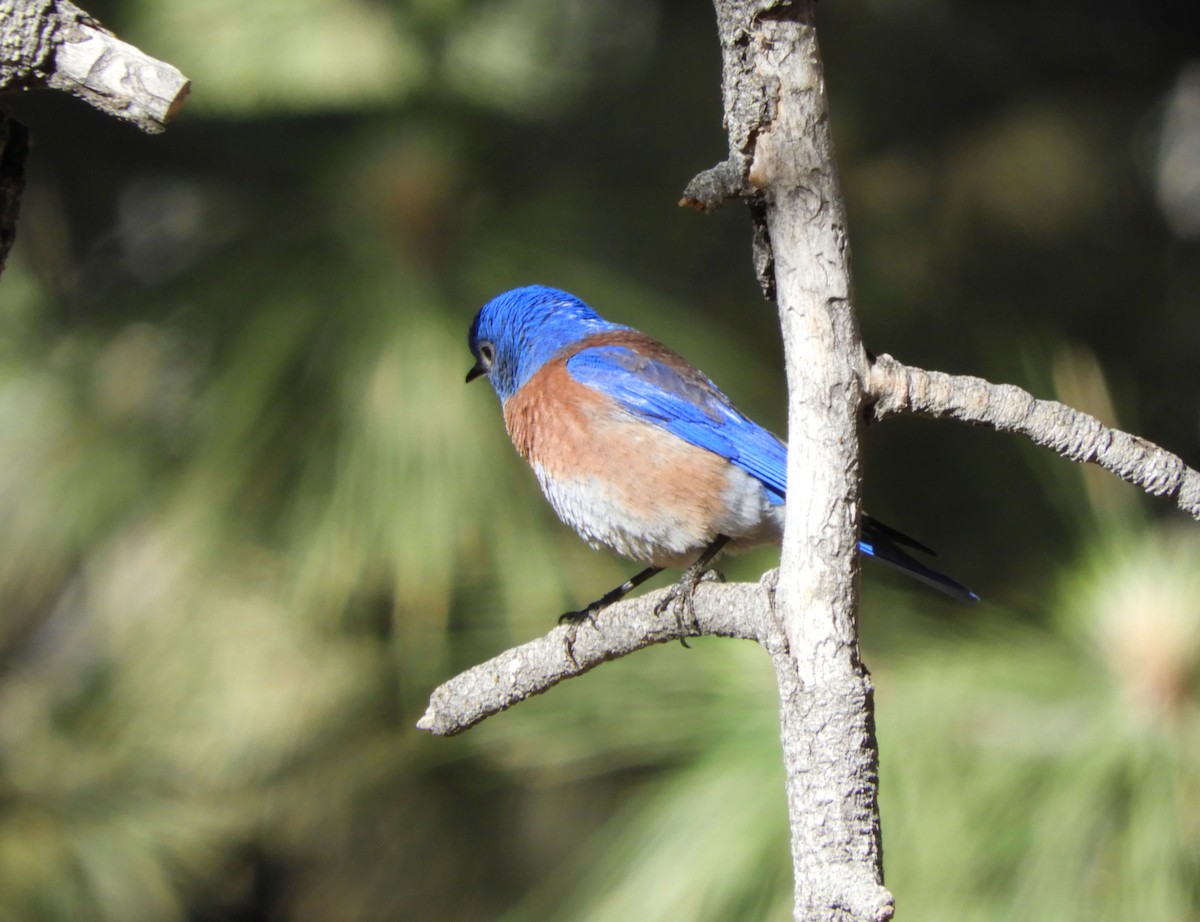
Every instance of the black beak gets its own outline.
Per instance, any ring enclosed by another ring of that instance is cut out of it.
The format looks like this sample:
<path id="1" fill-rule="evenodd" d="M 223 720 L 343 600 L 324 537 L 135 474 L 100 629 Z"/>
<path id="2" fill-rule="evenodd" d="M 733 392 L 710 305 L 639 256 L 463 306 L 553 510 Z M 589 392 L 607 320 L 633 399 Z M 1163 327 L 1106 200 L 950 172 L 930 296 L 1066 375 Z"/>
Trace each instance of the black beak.
<path id="1" fill-rule="evenodd" d="M 487 374 L 488 369 L 480 358 L 468 372 L 465 379 L 466 384 L 477 378 Z"/>

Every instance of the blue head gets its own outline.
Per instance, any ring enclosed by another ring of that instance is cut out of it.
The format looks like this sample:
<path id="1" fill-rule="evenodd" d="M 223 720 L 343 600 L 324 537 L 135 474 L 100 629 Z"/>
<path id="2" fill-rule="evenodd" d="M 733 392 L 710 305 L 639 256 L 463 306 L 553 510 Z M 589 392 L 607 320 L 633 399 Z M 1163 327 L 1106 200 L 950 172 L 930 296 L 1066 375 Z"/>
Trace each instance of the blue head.
<path id="1" fill-rule="evenodd" d="M 485 374 L 503 403 L 507 401 L 545 363 L 567 346 L 595 333 L 628 328 L 605 320 L 583 302 L 566 291 L 535 285 L 510 290 L 492 299 L 477 314 L 470 328 L 468 342 L 476 362 L 465 378 L 468 382 Z"/>

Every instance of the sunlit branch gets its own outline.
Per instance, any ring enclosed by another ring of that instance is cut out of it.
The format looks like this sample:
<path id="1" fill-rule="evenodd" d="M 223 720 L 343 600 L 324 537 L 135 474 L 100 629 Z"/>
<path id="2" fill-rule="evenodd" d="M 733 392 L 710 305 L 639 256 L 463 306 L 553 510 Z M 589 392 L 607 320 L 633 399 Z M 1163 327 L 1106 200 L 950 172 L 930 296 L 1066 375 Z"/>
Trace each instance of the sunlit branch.
<path id="1" fill-rule="evenodd" d="M 0 0 L 0 39 L 6 53 L 0 56 L 0 90 L 20 90 L 44 86 L 72 93 L 108 114 L 132 122 L 147 133 L 160 133 L 177 112 L 189 90 L 190 82 L 173 66 L 148 55 L 113 35 L 92 17 L 67 0 Z"/>
<path id="2" fill-rule="evenodd" d="M 867 388 L 876 420 L 905 412 L 933 418 L 948 418 L 1021 434 L 1073 461 L 1095 463 L 1153 495 L 1170 497 L 1187 513 L 1200 520 L 1200 473 L 1190 468 L 1177 456 L 1144 439 L 1104 425 L 1094 417 L 1056 401 L 1039 399 L 1013 385 L 994 384 L 976 377 L 944 374 L 906 366 L 886 354 L 876 358 L 867 377 Z"/>
<path id="3" fill-rule="evenodd" d="M 654 606 L 670 592 L 669 588 L 613 604 L 591 620 L 575 625 L 560 625 L 544 636 L 511 649 L 452 678 L 433 691 L 427 711 L 416 726 L 437 735 L 450 736 L 466 730 L 481 721 L 563 681 L 583 674 L 601 663 L 659 643 L 699 636 L 718 636 L 757 640 L 774 654 L 783 645 L 782 634 L 772 620 L 769 595 L 774 576 L 773 570 L 757 583 L 701 584 L 694 594 L 695 622 L 687 616 L 677 620 L 671 607 L 657 615 Z"/>

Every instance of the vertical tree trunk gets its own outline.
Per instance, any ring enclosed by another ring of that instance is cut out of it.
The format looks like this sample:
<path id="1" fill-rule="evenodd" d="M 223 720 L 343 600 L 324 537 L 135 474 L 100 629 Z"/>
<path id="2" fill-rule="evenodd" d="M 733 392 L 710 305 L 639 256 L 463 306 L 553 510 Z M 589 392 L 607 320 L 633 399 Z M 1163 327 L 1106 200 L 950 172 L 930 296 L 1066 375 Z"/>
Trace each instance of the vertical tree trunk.
<path id="1" fill-rule="evenodd" d="M 726 119 L 730 134 L 731 159 L 713 174 L 739 194 L 756 198 L 755 212 L 767 232 L 757 260 L 765 287 L 777 300 L 785 345 L 789 390 L 788 513 L 776 605 L 790 649 L 774 658 L 781 698 L 781 727 L 792 838 L 796 920 L 883 920 L 893 916 L 892 898 L 883 885 L 877 794 L 877 748 L 874 734 L 872 685 L 858 653 L 856 571 L 859 505 L 859 423 L 867 365 L 854 314 L 844 202 L 838 184 L 812 2 L 715 0 L 724 53 Z"/>

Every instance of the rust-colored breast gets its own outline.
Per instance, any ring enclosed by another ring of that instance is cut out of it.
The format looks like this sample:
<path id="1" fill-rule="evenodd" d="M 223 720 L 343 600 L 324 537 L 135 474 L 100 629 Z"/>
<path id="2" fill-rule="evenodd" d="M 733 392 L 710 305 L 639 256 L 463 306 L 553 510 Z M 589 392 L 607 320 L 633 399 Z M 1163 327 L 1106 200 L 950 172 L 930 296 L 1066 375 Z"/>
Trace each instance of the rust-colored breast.
<path id="1" fill-rule="evenodd" d="M 707 545 L 727 522 L 731 466 L 728 461 L 622 409 L 608 396 L 573 379 L 565 365 L 577 348 L 548 362 L 504 406 L 505 423 L 517 451 L 533 466 L 544 491 L 561 518 L 594 543 L 604 544 L 633 559 L 668 561 Z M 683 361 L 661 346 L 662 355 Z M 603 334 L 603 342 L 611 343 L 616 334 Z M 586 340 L 579 348 L 601 343 Z"/>

